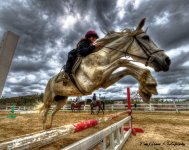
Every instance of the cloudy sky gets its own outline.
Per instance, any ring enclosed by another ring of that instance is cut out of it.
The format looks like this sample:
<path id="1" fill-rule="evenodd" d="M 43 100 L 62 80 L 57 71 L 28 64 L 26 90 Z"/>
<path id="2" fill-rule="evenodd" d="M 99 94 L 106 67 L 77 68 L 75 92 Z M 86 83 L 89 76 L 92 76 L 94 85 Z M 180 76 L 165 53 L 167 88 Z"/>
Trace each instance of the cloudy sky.
<path id="1" fill-rule="evenodd" d="M 67 54 L 84 35 L 87 30 L 94 29 L 99 33 L 100 37 L 104 37 L 104 32 L 111 30 L 118 31 L 126 27 L 135 28 L 141 18 L 146 17 L 146 24 L 145 26 L 149 28 L 148 33 L 152 39 L 156 42 L 158 46 L 165 50 L 172 60 L 170 71 L 165 73 L 163 72 L 157 73 L 152 70 L 153 76 L 157 79 L 159 96 L 174 95 L 178 96 L 189 97 L 189 24 L 189 0 L 101 0 L 43 0 L 0 0 L 0 38 L 6 30 L 10 30 L 20 35 L 20 39 L 4 89 L 3 96 L 10 97 L 14 96 L 29 95 L 43 92 L 48 79 L 58 73 L 67 60 Z M 132 91 L 137 91 L 138 82 L 130 77 L 126 77 L 107 89 L 98 89 L 97 93 L 112 99 L 125 97 L 125 87 L 130 86 Z"/>

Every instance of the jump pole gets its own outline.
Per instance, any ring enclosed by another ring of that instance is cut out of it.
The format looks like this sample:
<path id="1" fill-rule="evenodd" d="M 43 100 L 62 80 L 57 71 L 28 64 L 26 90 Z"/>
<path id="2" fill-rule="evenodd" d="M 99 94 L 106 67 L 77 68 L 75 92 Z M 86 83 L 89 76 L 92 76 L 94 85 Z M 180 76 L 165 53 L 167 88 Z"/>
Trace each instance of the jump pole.
<path id="1" fill-rule="evenodd" d="M 131 120 L 132 118 L 132 109 L 131 105 L 130 92 L 130 87 L 127 87 L 127 92 L 126 90 L 127 96 L 127 100 L 128 108 L 127 113 L 128 111 L 128 116 L 131 116 Z M 130 121 L 130 123 L 129 127 L 125 127 L 124 130 L 127 131 L 130 129 L 132 129 L 132 133 L 135 137 L 136 133 L 144 133 L 144 130 L 140 128 L 133 128 L 132 125 L 132 121 Z"/>

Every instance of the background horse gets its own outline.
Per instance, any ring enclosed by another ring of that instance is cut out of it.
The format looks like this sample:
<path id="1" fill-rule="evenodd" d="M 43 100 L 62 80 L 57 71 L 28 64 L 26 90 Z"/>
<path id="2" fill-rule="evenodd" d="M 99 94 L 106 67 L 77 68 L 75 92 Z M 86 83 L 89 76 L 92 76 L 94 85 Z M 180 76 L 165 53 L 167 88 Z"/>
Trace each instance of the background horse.
<path id="1" fill-rule="evenodd" d="M 81 110 L 81 106 L 86 104 L 85 103 L 84 101 L 80 101 L 75 103 L 73 101 L 71 104 L 71 108 L 72 112 L 75 111 L 75 107 L 79 112 Z"/>
<path id="2" fill-rule="evenodd" d="M 38 108 L 40 113 L 41 119 L 43 125 L 43 129 L 51 128 L 54 116 L 65 104 L 69 96 L 76 96 L 89 95 L 95 90 L 99 88 L 106 88 L 110 86 L 118 81 L 124 77 L 129 75 L 133 77 L 138 81 L 139 85 L 139 93 L 143 100 L 148 103 L 152 95 L 153 94 L 157 95 L 158 93 L 156 88 L 158 84 L 151 74 L 149 69 L 139 66 L 126 59 L 122 58 L 127 56 L 132 58 L 133 60 L 146 65 L 153 68 L 156 72 L 163 71 L 168 71 L 171 61 L 167 55 L 165 54 L 163 50 L 159 48 L 143 30 L 143 28 L 146 19 L 142 19 L 135 30 L 127 29 L 120 32 L 110 32 L 103 38 L 98 40 L 96 43 L 102 45 L 92 53 L 83 58 L 74 75 L 75 77 L 75 81 L 80 87 L 79 89 L 71 80 L 65 85 L 62 84 L 62 82 L 56 82 L 57 77 L 61 74 L 56 75 L 49 80 L 45 89 L 43 100 L 43 102 Z M 50 125 L 46 124 L 47 116 L 49 109 L 52 104 L 53 100 L 57 100 L 57 104 L 52 113 L 50 120 Z M 125 69 L 118 69 L 123 68 Z"/>
<path id="3" fill-rule="evenodd" d="M 94 110 L 93 112 L 94 107 L 98 107 L 97 115 L 100 111 L 101 109 L 104 115 L 105 105 L 105 103 L 103 101 L 97 100 L 96 101 L 92 101 L 90 105 L 91 110 L 91 114 L 94 114 Z"/>

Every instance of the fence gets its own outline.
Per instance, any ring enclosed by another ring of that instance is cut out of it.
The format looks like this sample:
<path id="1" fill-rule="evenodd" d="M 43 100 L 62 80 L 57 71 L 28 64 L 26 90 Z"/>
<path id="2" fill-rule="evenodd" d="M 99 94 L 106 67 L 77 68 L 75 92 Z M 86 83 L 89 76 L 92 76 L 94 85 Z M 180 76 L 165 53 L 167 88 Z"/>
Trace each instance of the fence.
<path id="1" fill-rule="evenodd" d="M 126 141 L 129 137 L 132 131 L 130 128 L 126 133 L 123 129 L 124 129 L 124 125 L 125 123 L 129 123 L 129 127 L 131 123 L 131 116 L 128 116 L 128 117 L 106 128 L 96 133 L 73 144 L 69 146 L 62 149 L 63 150 L 83 150 L 94 149 L 100 146 L 100 149 L 103 150 L 109 149 L 112 150 L 118 150 L 122 148 Z"/>
<path id="2" fill-rule="evenodd" d="M 146 111 L 175 111 L 175 105 L 173 104 L 137 104 L 136 108 L 133 103 L 132 106 L 133 110 Z M 109 104 L 105 105 L 105 110 L 113 111 L 120 110 L 125 110 L 127 108 L 127 104 Z M 21 111 L 32 110 L 33 108 L 33 106 L 15 106 L 14 109 L 16 111 Z M 180 111 L 189 111 L 189 104 L 176 104 L 177 109 Z M 9 111 L 10 111 L 12 106 L 0 106 L 0 110 Z M 64 105 L 61 110 L 64 111 L 71 111 L 71 109 L 70 105 L 66 104 L 68 105 Z M 81 110 L 88 111 L 90 111 L 90 105 L 86 105 L 81 107 Z M 52 105 L 50 109 L 53 110 L 54 107 L 56 107 Z"/>

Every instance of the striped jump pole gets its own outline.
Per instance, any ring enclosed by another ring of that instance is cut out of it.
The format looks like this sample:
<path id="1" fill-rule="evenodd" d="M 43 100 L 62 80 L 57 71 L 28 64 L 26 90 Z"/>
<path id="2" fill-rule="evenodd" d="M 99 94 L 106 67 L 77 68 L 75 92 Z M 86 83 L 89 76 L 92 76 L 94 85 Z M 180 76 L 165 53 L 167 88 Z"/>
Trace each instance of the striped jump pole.
<path id="1" fill-rule="evenodd" d="M 131 120 L 132 119 L 132 109 L 131 105 L 130 92 L 130 87 L 128 87 L 126 92 L 127 94 L 127 100 L 128 108 L 127 113 L 128 111 L 128 116 L 131 116 Z M 131 121 L 129 127 L 125 127 L 124 130 L 127 131 L 130 129 L 132 129 L 132 134 L 135 135 L 137 134 L 135 133 L 144 133 L 144 130 L 140 128 L 133 128 L 132 125 L 132 121 Z"/>

